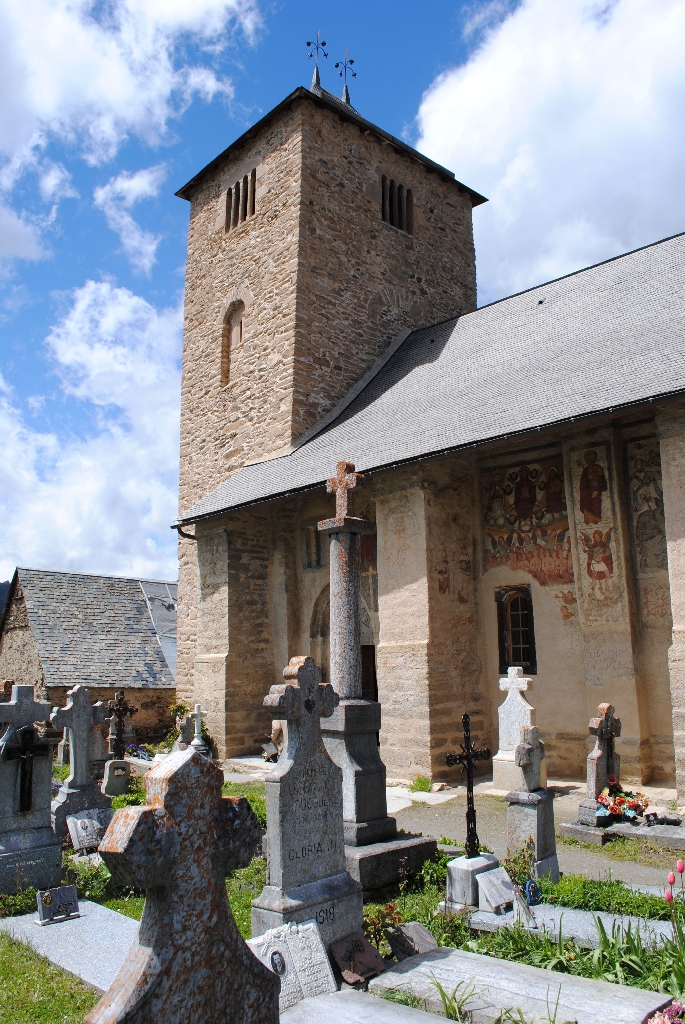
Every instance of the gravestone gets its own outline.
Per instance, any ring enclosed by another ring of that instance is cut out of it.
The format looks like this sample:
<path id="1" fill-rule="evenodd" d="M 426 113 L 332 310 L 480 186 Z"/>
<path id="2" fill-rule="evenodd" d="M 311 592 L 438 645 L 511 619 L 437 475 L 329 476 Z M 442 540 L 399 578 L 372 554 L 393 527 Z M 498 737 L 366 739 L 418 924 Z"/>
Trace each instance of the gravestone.
<path id="1" fill-rule="evenodd" d="M 195 710 L 187 716 L 194 722 L 194 737 L 189 745 L 200 754 L 208 758 L 210 753 L 209 748 L 202 735 L 202 719 L 206 716 L 206 712 L 202 711 L 200 703 L 195 704 Z"/>
<path id="2" fill-rule="evenodd" d="M 385 964 L 378 950 L 371 944 L 362 931 L 358 931 L 331 944 L 330 949 L 330 954 L 337 965 L 344 981 L 349 985 L 359 984 L 380 973 L 385 970 Z"/>
<path id="3" fill-rule="evenodd" d="M 498 867 L 490 871 L 479 873 L 477 877 L 479 896 L 479 910 L 498 914 L 504 912 L 512 907 L 514 899 L 514 889 L 513 882 L 504 868 Z"/>
<path id="4" fill-rule="evenodd" d="M 329 626 L 330 648 L 330 683 L 340 698 L 338 705 L 321 725 L 326 750 L 343 772 L 343 810 L 347 868 L 351 875 L 360 881 L 364 889 L 374 889 L 397 882 L 403 861 L 409 873 L 419 869 L 425 860 L 434 856 L 437 847 L 433 839 L 397 834 L 396 820 L 387 814 L 386 769 L 379 755 L 378 735 L 381 728 L 381 704 L 362 699 L 361 642 L 361 536 L 373 532 L 373 523 L 354 515 L 353 498 L 360 477 L 352 463 L 338 461 L 335 477 L 327 481 L 327 490 L 335 495 L 336 506 L 334 518 L 318 522 L 318 531 L 330 536 L 330 607 Z"/>
<path id="5" fill-rule="evenodd" d="M 51 828 L 50 807 L 52 788 L 52 748 L 49 742 L 40 739 L 32 723 L 46 721 L 50 712 L 50 704 L 35 701 L 33 686 L 15 685 L 12 690 L 12 701 L 0 703 L 0 724 L 8 726 L 0 739 L 0 893 L 13 894 L 31 886 L 41 890 L 58 886 L 61 878 L 61 844 Z"/>
<path id="6" fill-rule="evenodd" d="M 275 768 L 265 779 L 267 810 L 267 884 L 252 906 L 252 933 L 256 936 L 285 923 L 315 919 L 325 946 L 361 928 L 363 918 L 361 885 L 346 871 L 342 806 L 342 771 L 331 760 L 322 741 L 320 716 L 330 716 L 339 699 L 331 685 L 320 684 L 320 671 L 310 657 L 292 658 L 284 673 L 285 683 L 272 686 L 263 703 L 274 717 L 288 721 L 286 745 Z"/>
<path id="7" fill-rule="evenodd" d="M 51 725 L 57 729 L 67 729 L 69 737 L 70 774 L 60 788 L 51 808 L 52 825 L 56 835 L 61 839 L 67 835 L 66 817 L 70 815 L 75 815 L 84 810 L 111 806 L 111 800 L 100 789 L 92 775 L 90 760 L 91 731 L 94 724 L 104 722 L 106 710 L 101 700 L 91 705 L 89 689 L 79 684 L 67 692 L 68 699 L 64 708 L 54 708 L 50 716 Z"/>
<path id="8" fill-rule="evenodd" d="M 125 760 L 112 759 L 106 762 L 104 769 L 104 774 L 102 786 L 102 793 L 111 798 L 122 795 L 128 792 L 128 786 L 131 773 L 131 765 Z"/>
<path id="9" fill-rule="evenodd" d="M 195 727 L 193 718 L 189 714 L 181 718 L 177 719 L 177 727 L 179 731 L 179 735 L 175 741 L 172 748 L 172 752 L 188 749 L 195 735 Z"/>
<path id="10" fill-rule="evenodd" d="M 308 997 L 316 996 L 335 991 L 337 987 L 326 951 L 317 927 L 314 921 L 306 921 L 300 924 L 289 924 L 270 930 L 255 938 L 246 941 L 255 956 L 281 979 L 281 987 L 279 1001 L 280 1012 Z"/>
<path id="11" fill-rule="evenodd" d="M 515 758 L 515 750 L 520 741 L 521 727 L 530 727 L 535 725 L 535 710 L 527 701 L 523 694 L 532 686 L 532 679 L 524 676 L 522 668 L 517 666 L 508 668 L 506 677 L 499 679 L 499 689 L 507 692 L 506 699 L 498 709 L 499 727 L 499 749 L 493 758 L 493 788 L 501 791 L 522 790 L 526 788 L 523 781 L 521 767 L 517 765 Z M 546 766 L 543 766 L 540 786 L 546 786 Z"/>
<path id="12" fill-rule="evenodd" d="M 559 870 L 556 849 L 553 797 L 552 791 L 540 785 L 543 774 L 541 770 L 545 755 L 544 743 L 539 739 L 539 730 L 535 727 L 522 727 L 521 741 L 515 749 L 515 762 L 521 771 L 524 788 L 507 794 L 507 833 L 508 849 L 513 852 L 521 847 L 530 839 L 534 841 L 535 857 L 534 871 L 537 876 L 550 876 L 555 883 L 559 880 Z"/>
<path id="13" fill-rule="evenodd" d="M 77 892 L 74 885 L 64 885 L 43 891 L 38 891 L 37 896 L 38 924 L 44 925 L 67 920 L 80 916 Z"/>
<path id="14" fill-rule="evenodd" d="M 74 816 L 70 815 L 65 818 L 70 837 L 75 851 L 96 851 L 113 817 L 112 808 L 103 808 L 96 809 L 87 809 Z"/>
<path id="15" fill-rule="evenodd" d="M 446 898 L 438 907 L 441 912 L 447 914 L 455 913 L 466 907 L 476 907 L 479 901 L 478 876 L 483 872 L 496 869 L 500 863 L 494 855 L 480 853 L 473 788 L 473 769 L 476 762 L 490 759 L 491 755 L 488 748 L 475 748 L 470 737 L 470 716 L 465 712 L 462 717 L 463 741 L 460 754 L 448 753 L 445 759 L 449 768 L 459 764 L 465 772 L 467 781 L 467 805 L 466 816 L 467 832 L 464 856 L 458 857 L 448 863 Z"/>
<path id="16" fill-rule="evenodd" d="M 595 738 L 595 745 L 587 759 L 587 796 L 579 805 L 578 822 L 587 825 L 595 825 L 595 812 L 599 806 L 597 798 L 608 784 L 609 777 L 620 782 L 620 758 L 615 749 L 615 739 L 621 735 L 621 720 L 614 717 L 614 707 L 608 703 L 603 703 L 598 706 L 597 715 L 589 721 L 589 731 Z"/>
<path id="17" fill-rule="evenodd" d="M 177 1024 L 181 1021 L 230 1024 L 277 1024 L 280 980 L 252 954 L 237 929 L 226 893 L 225 876 L 228 871 L 248 865 L 262 832 L 246 798 L 221 797 L 223 773 L 208 760 L 191 749 L 170 755 L 145 775 L 147 805 L 117 810 L 98 851 L 117 882 L 146 890 L 146 900 L 137 938 L 110 989 L 85 1019 L 85 1024 Z"/>
<path id="18" fill-rule="evenodd" d="M 110 724 L 109 743 L 110 752 L 116 760 L 123 760 L 125 755 L 126 747 L 135 743 L 135 735 L 132 728 L 131 720 L 132 716 L 138 713 L 138 708 L 129 703 L 123 690 L 115 693 L 115 699 L 108 701 L 107 706 Z"/>
<path id="19" fill-rule="evenodd" d="M 429 951 L 438 948 L 438 943 L 428 929 L 418 922 L 409 922 L 405 924 L 391 927 L 386 930 L 386 936 L 394 956 L 400 962 L 409 957 L 421 954 Z"/>

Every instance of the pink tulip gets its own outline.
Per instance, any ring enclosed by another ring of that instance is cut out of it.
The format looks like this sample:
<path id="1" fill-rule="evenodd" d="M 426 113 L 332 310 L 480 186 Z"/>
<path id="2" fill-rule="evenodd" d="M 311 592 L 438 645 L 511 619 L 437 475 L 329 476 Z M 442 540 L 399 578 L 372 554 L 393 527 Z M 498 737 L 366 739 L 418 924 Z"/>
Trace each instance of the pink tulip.
<path id="1" fill-rule="evenodd" d="M 671 886 L 675 883 L 675 875 L 673 872 L 669 872 L 667 879 L 668 885 Z"/>
<path id="2" fill-rule="evenodd" d="M 665 893 L 665 898 L 666 902 L 670 903 L 673 902 L 674 897 L 672 891 L 668 888 Z"/>
<path id="3" fill-rule="evenodd" d="M 685 871 L 685 864 L 681 858 L 677 862 L 676 867 L 678 872 L 682 875 Z"/>

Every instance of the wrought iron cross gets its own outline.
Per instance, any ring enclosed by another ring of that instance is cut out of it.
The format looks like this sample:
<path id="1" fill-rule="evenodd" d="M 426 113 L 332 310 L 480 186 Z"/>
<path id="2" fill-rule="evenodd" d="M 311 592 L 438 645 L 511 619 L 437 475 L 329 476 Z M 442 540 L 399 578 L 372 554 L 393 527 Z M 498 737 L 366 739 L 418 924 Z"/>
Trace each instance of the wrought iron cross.
<path id="1" fill-rule="evenodd" d="M 327 492 L 336 494 L 336 519 L 340 520 L 354 516 L 354 507 L 353 494 L 349 492 L 357 486 L 357 480 L 362 478 L 362 474 L 356 473 L 354 463 L 341 461 L 336 464 L 336 476 L 326 482 Z"/>
<path id="2" fill-rule="evenodd" d="M 26 812 L 32 810 L 33 766 L 33 758 L 38 757 L 48 757 L 50 753 L 50 743 L 43 741 L 36 742 L 36 735 L 33 725 L 27 725 L 14 729 L 10 728 L 4 737 L 1 747 L 4 760 L 18 760 L 20 764 L 20 781 L 19 812 Z"/>
<path id="3" fill-rule="evenodd" d="M 122 760 L 125 754 L 124 737 L 124 721 L 127 715 L 131 716 L 137 713 L 139 709 L 129 704 L 125 697 L 124 691 L 117 692 L 114 700 L 108 701 L 107 707 L 112 717 L 116 718 L 115 729 L 114 756 L 116 760 Z"/>
<path id="4" fill-rule="evenodd" d="M 462 717 L 464 741 L 461 745 L 461 754 L 446 754 L 446 764 L 451 767 L 459 763 L 465 771 L 467 779 L 467 810 L 466 814 L 467 830 L 465 849 L 466 857 L 471 858 L 479 855 L 479 841 L 476 829 L 476 815 L 473 794 L 473 766 L 476 761 L 489 760 L 491 756 L 489 748 L 475 749 L 472 743 L 470 733 L 470 717 L 466 712 Z"/>
<path id="5" fill-rule="evenodd" d="M 326 41 L 320 40 L 321 35 L 321 31 L 319 30 L 316 35 L 316 39 L 312 41 L 307 41 L 306 46 L 312 48 L 308 55 L 309 58 L 314 58 L 318 68 L 319 51 L 321 51 L 322 56 L 327 58 L 329 54 L 325 52 Z"/>
<path id="6" fill-rule="evenodd" d="M 347 85 L 347 72 L 350 71 L 352 79 L 357 77 L 356 72 L 351 70 L 355 62 L 354 59 L 348 59 L 349 50 L 346 49 L 343 60 L 335 63 L 335 68 L 339 69 L 339 77 L 344 78 L 344 84 Z"/>

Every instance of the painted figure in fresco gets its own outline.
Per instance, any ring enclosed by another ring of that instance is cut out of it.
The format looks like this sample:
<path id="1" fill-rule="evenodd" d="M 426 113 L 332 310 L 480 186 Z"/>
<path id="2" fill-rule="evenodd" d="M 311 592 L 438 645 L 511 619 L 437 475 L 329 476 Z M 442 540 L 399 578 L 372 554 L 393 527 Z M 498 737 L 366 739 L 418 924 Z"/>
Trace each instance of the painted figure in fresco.
<path id="1" fill-rule="evenodd" d="M 579 506 L 586 525 L 600 523 L 602 516 L 602 494 L 607 491 L 608 486 L 604 470 L 597 462 L 597 452 L 593 450 L 587 450 L 584 455 L 586 464 L 581 474 L 579 485 Z"/>
<path id="2" fill-rule="evenodd" d="M 610 546 L 610 539 L 613 527 L 603 534 L 601 530 L 594 530 L 591 537 L 588 533 L 580 532 L 581 545 L 587 556 L 587 575 L 592 581 L 593 594 L 599 600 L 605 600 L 608 595 L 607 582 L 613 578 L 613 557 Z"/>
<path id="3" fill-rule="evenodd" d="M 530 478 L 530 469 L 525 465 L 520 467 L 517 480 L 514 489 L 514 505 L 517 515 L 520 520 L 531 520 L 537 499 L 537 490 L 536 485 Z"/>
<path id="4" fill-rule="evenodd" d="M 667 553 L 664 510 L 659 457 L 655 451 L 649 451 L 647 464 L 643 458 L 637 458 L 629 481 L 635 525 L 635 537 L 640 558 L 640 570 L 667 569 Z"/>
<path id="5" fill-rule="evenodd" d="M 556 467 L 552 466 L 548 470 L 546 486 L 546 511 L 554 515 L 558 515 L 566 512 L 566 503 L 563 482 L 559 471 Z"/>

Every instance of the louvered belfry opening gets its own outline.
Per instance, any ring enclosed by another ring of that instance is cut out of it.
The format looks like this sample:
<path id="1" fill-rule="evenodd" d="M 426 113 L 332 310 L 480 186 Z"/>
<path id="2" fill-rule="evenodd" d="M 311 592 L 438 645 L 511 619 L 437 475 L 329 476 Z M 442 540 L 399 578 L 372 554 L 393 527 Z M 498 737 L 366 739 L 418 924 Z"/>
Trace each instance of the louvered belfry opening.
<path id="1" fill-rule="evenodd" d="M 414 224 L 413 191 L 383 174 L 381 182 L 381 208 L 382 220 L 389 225 L 409 234 L 413 234 Z"/>
<path id="2" fill-rule="evenodd" d="M 227 233 L 234 229 L 256 214 L 256 167 L 250 173 L 246 174 L 227 190 L 226 196 L 225 229 Z"/>

